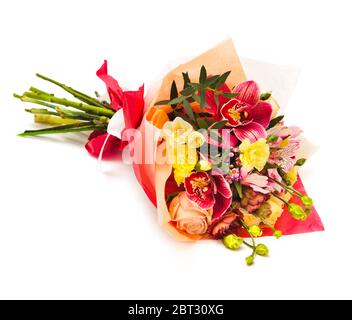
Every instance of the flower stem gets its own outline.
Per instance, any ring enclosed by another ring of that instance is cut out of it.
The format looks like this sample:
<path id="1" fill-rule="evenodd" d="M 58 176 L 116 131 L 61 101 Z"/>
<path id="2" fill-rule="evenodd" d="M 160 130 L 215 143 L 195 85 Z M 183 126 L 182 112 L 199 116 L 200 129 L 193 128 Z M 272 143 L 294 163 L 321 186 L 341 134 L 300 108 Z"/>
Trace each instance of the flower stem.
<path id="1" fill-rule="evenodd" d="M 273 196 L 277 198 L 283 202 L 288 206 L 289 205 L 288 201 L 287 201 L 280 196 L 275 193 L 271 193 Z"/>
<path id="2" fill-rule="evenodd" d="M 245 245 L 250 246 L 248 247 L 252 248 L 252 256 L 254 259 L 256 252 L 256 246 L 254 237 L 253 237 L 249 231 L 249 227 L 247 226 L 243 220 L 240 220 L 240 221 L 242 225 L 247 231 L 251 238 L 252 244 L 253 245 L 247 244 L 244 240 Z"/>
<path id="3" fill-rule="evenodd" d="M 274 179 L 270 177 L 268 177 L 268 178 L 282 187 L 288 191 L 292 194 L 294 193 L 295 194 L 300 197 L 304 196 L 303 195 L 293 188 Z"/>
<path id="4" fill-rule="evenodd" d="M 48 109 L 41 109 L 33 108 L 31 109 L 25 109 L 26 112 L 34 114 L 49 115 L 60 116 L 60 114 L 56 112 L 47 110 Z"/>
<path id="5" fill-rule="evenodd" d="M 20 134 L 17 135 L 23 137 L 30 136 L 34 136 L 48 134 L 66 133 L 70 132 L 74 132 L 91 131 L 98 129 L 104 129 L 104 127 L 95 125 L 91 123 L 87 122 L 83 123 L 79 123 L 70 125 L 63 125 L 50 128 L 43 129 L 37 130 L 28 130 Z"/>
<path id="6" fill-rule="evenodd" d="M 36 99 L 30 98 L 26 96 L 23 95 L 21 96 L 17 94 L 13 94 L 14 97 L 19 99 L 23 102 L 27 102 L 40 105 L 43 106 L 53 109 L 56 109 L 56 106 L 52 104 L 41 101 Z"/>
<path id="7" fill-rule="evenodd" d="M 115 114 L 115 112 L 109 109 L 104 108 L 90 105 L 78 102 L 71 101 L 64 98 L 58 98 L 54 96 L 45 94 L 39 94 L 32 92 L 25 92 L 22 97 L 18 97 L 18 95 L 15 95 L 15 97 L 19 98 L 23 101 L 26 101 L 26 98 L 53 103 L 70 107 L 90 113 L 101 116 L 106 116 L 110 118 Z"/>
<path id="8" fill-rule="evenodd" d="M 78 99 L 85 103 L 99 107 L 106 108 L 107 108 L 107 106 L 98 100 L 83 93 L 63 84 L 57 81 L 37 73 L 36 76 L 44 80 L 52 83 L 60 87 L 67 92 L 71 94 Z"/>

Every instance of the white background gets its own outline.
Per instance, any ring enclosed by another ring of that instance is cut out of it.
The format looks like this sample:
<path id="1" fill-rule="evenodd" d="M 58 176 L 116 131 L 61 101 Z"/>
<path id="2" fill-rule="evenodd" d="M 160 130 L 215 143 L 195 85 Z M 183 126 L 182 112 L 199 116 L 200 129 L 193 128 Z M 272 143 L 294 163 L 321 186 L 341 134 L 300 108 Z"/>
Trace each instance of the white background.
<path id="1" fill-rule="evenodd" d="M 0 108 L 1 112 L 0 203 L 0 298 L 136 298 L 233 299 L 256 298 L 351 298 L 351 215 L 351 79 L 352 63 L 350 1 L 132 1 L 13 1 L 0 3 Z M 303 168 L 302 176 L 326 227 L 326 232 L 285 237 L 279 240 L 268 238 L 263 240 L 272 250 L 269 258 L 258 258 L 254 267 L 245 267 L 244 259 L 250 251 L 232 252 L 224 249 L 220 242 L 206 241 L 192 245 L 174 242 L 158 225 L 155 211 L 139 186 L 129 166 L 116 162 L 104 162 L 101 173 L 96 171 L 97 161 L 86 154 L 83 145 L 85 134 L 71 135 L 66 137 L 20 138 L 15 134 L 33 126 L 31 116 L 23 112 L 25 105 L 12 98 L 12 92 L 22 93 L 31 85 L 50 90 L 50 86 L 35 78 L 36 71 L 46 74 L 87 92 L 105 89 L 94 73 L 105 58 L 109 60 L 110 71 L 124 87 L 134 88 L 157 77 L 170 61 L 186 56 L 191 57 L 211 47 L 228 36 L 232 37 L 240 55 L 279 64 L 297 65 L 301 68 L 299 81 L 286 113 L 287 123 L 300 125 L 309 139 L 320 145 L 320 149 Z"/>

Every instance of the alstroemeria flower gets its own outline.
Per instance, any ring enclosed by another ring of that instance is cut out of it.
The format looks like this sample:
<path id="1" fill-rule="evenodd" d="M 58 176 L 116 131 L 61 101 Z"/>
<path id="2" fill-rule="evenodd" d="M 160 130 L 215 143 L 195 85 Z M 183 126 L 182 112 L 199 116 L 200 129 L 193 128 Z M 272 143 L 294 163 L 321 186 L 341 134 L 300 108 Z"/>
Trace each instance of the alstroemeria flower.
<path id="1" fill-rule="evenodd" d="M 223 215 L 230 206 L 232 201 L 232 193 L 229 185 L 222 174 L 215 171 L 210 175 L 205 172 L 195 172 L 193 173 L 185 179 L 185 185 L 186 193 L 189 199 L 196 203 L 200 207 L 204 209 L 208 209 L 213 207 L 213 219 L 218 218 Z"/>
<path id="2" fill-rule="evenodd" d="M 294 167 L 296 160 L 296 154 L 300 147 L 301 141 L 298 136 L 303 132 L 300 128 L 293 126 L 288 127 L 283 125 L 283 123 L 279 123 L 278 125 L 268 131 L 268 136 L 277 138 L 269 144 L 272 149 L 268 162 L 272 164 L 276 164 L 280 166 L 283 170 L 287 172 Z"/>
<path id="3" fill-rule="evenodd" d="M 265 189 L 268 185 L 268 177 L 257 173 L 248 173 L 246 169 L 243 166 L 240 171 L 241 173 L 241 184 L 247 186 L 251 187 L 255 192 L 260 192 L 258 193 L 266 194 L 270 193 L 270 191 Z"/>
<path id="4" fill-rule="evenodd" d="M 260 100 L 260 92 L 259 87 L 255 81 L 245 81 L 236 86 L 233 91 L 238 94 L 237 96 L 225 104 L 221 109 L 221 113 L 224 118 L 228 120 L 228 125 L 232 127 L 237 138 L 242 141 L 247 138 L 252 142 L 254 142 L 259 139 L 266 137 L 266 129 L 270 122 L 272 111 L 272 106 L 268 103 Z"/>

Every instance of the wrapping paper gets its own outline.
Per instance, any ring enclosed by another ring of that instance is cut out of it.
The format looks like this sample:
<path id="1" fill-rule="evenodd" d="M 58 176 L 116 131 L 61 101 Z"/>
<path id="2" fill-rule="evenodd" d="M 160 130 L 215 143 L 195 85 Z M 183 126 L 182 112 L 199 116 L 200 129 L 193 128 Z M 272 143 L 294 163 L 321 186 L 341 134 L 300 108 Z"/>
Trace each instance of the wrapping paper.
<path id="1" fill-rule="evenodd" d="M 145 107 L 145 113 L 139 127 L 141 134 L 134 137 L 133 143 L 136 148 L 132 147 L 136 161 L 133 164 L 135 175 L 149 199 L 156 206 L 160 225 L 164 227 L 174 238 L 184 241 L 193 241 L 202 238 L 201 236 L 187 236 L 175 228 L 170 216 L 166 202 L 166 197 L 169 192 L 168 180 L 172 171 L 172 165 L 159 161 L 165 154 L 165 144 L 159 142 L 160 130 L 152 125 L 147 119 L 147 114 L 157 101 L 168 99 L 172 82 L 174 80 L 179 88 L 183 83 L 182 72 L 188 72 L 191 80 L 196 82 L 202 65 L 206 66 L 209 74 L 221 74 L 231 69 L 231 73 L 227 81 L 228 86 L 232 87 L 246 79 L 245 71 L 233 45 L 232 40 L 229 39 L 210 50 L 170 71 L 162 80 L 158 89 L 152 96 L 150 104 Z M 298 73 L 292 69 L 285 67 L 280 67 L 251 60 L 245 60 L 245 67 L 252 78 L 257 81 L 263 88 L 272 90 L 279 103 L 285 105 L 293 89 Z M 292 218 L 285 207 L 281 216 L 276 223 L 276 228 L 286 235 L 291 234 L 318 231 L 325 229 L 314 207 L 306 221 L 298 221 Z M 133 116 L 132 103 L 127 103 L 124 107 L 125 124 L 137 128 L 136 122 L 131 120 Z M 302 181 L 299 177 L 294 187 L 300 192 L 306 194 Z M 146 159 L 147 149 L 153 156 L 154 160 Z M 114 135 L 114 121 L 111 121 L 110 133 Z M 265 229 L 263 235 L 271 235 L 273 231 Z M 299 199 L 292 198 L 293 203 Z"/>

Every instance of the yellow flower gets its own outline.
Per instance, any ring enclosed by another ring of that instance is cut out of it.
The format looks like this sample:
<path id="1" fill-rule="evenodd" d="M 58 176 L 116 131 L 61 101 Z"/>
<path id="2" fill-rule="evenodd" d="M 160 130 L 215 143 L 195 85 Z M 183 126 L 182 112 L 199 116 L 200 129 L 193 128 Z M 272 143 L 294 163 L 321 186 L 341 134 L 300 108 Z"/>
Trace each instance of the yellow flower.
<path id="1" fill-rule="evenodd" d="M 198 156 L 197 152 L 193 152 L 189 153 L 190 149 L 189 151 L 187 148 L 177 148 L 176 154 L 174 156 L 174 163 L 173 161 L 172 166 L 174 169 L 174 177 L 177 184 L 178 185 L 179 185 L 184 182 L 185 178 L 187 178 L 191 173 L 196 165 L 198 161 Z"/>
<path id="2" fill-rule="evenodd" d="M 167 122 L 163 127 L 162 136 L 166 141 L 168 155 L 174 169 L 174 175 L 176 183 L 179 185 L 184 182 L 184 180 L 194 169 L 198 161 L 197 149 L 203 144 L 205 140 L 202 134 L 194 130 L 191 124 L 179 117 L 178 117 L 171 121 Z"/>
<path id="3" fill-rule="evenodd" d="M 240 159 L 244 167 L 249 171 L 255 168 L 259 171 L 263 170 L 264 167 L 269 157 L 270 152 L 268 144 L 266 143 L 266 139 L 262 138 L 251 144 L 248 138 L 244 140 L 239 147 L 240 155 Z"/>
<path id="4" fill-rule="evenodd" d="M 199 170 L 202 171 L 207 171 L 211 170 L 212 166 L 212 165 L 209 161 L 205 160 L 200 160 L 198 163 L 199 167 Z"/>
<path id="5" fill-rule="evenodd" d="M 293 168 L 289 170 L 286 174 L 286 179 L 289 181 L 290 185 L 294 185 L 297 180 L 297 171 L 298 173 L 297 167 L 293 167 Z"/>

